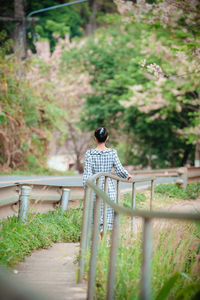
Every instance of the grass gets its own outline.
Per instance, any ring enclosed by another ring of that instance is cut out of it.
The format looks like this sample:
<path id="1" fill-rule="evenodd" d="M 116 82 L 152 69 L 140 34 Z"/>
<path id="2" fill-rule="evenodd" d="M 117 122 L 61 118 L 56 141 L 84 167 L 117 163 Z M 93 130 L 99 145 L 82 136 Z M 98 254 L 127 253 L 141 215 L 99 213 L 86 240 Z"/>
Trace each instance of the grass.
<path id="1" fill-rule="evenodd" d="M 17 169 L 19 170 L 4 171 L 0 171 L 0 175 L 7 176 L 15 175 L 28 176 L 33 176 L 37 175 L 46 176 L 72 176 L 76 175 L 74 171 L 58 171 L 53 169 L 43 168 L 37 168 L 35 169 L 23 170 Z"/>
<path id="2" fill-rule="evenodd" d="M 165 207 L 168 205 L 179 203 L 181 201 L 186 200 L 197 199 L 200 195 L 200 182 L 195 182 L 197 183 L 191 183 L 187 185 L 187 189 L 185 190 L 179 187 L 175 184 L 160 184 L 156 186 L 155 185 L 154 194 L 154 198 L 153 205 L 154 209 L 157 209 Z M 141 209 L 149 209 L 150 201 L 150 190 L 149 192 L 148 190 L 143 193 L 137 192 L 136 195 L 136 208 Z M 131 194 L 127 193 L 123 197 L 122 201 L 125 206 L 131 207 Z"/>
<path id="3" fill-rule="evenodd" d="M 200 232 L 195 224 L 187 223 L 178 223 L 172 222 L 162 224 L 155 222 L 154 227 L 152 275 L 152 299 L 192 299 L 195 293 L 200 290 L 199 257 L 198 249 L 200 238 Z M 135 236 L 130 232 L 122 232 L 120 239 L 120 243 L 118 251 L 118 256 L 116 282 L 115 299 L 126 300 L 139 299 L 141 272 L 141 256 L 142 236 L 140 231 Z M 105 299 L 106 294 L 107 271 L 108 267 L 109 249 L 106 245 L 106 240 L 99 242 L 96 284 L 96 299 L 101 300 Z M 192 292 L 189 288 L 189 296 L 187 287 L 193 286 Z M 88 254 L 87 261 L 86 270 L 88 270 Z M 184 293 L 180 294 L 183 289 Z"/>
<path id="4" fill-rule="evenodd" d="M 58 208 L 54 211 L 50 211 L 45 214 L 37 213 L 39 214 L 29 214 L 27 224 L 22 224 L 20 220 L 15 216 L 3 220 L 0 224 L 1 228 L 0 237 L 0 263 L 9 266 L 16 264 L 22 260 L 34 250 L 42 248 L 47 248 L 56 242 L 77 242 L 80 240 L 82 208 L 75 209 L 71 209 L 64 213 Z"/>

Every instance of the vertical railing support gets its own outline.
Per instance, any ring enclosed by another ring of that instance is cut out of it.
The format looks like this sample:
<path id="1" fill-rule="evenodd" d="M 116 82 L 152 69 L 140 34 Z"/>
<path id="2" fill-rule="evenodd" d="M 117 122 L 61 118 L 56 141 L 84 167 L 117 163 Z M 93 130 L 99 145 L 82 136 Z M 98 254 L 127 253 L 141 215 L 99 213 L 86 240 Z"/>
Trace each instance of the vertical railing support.
<path id="1" fill-rule="evenodd" d="M 89 199 L 88 217 L 88 221 L 87 234 L 87 239 L 86 248 L 88 249 L 90 248 L 91 240 L 92 230 L 93 226 L 94 208 L 94 194 L 92 190 L 90 189 L 89 197 L 90 201 Z"/>
<path id="2" fill-rule="evenodd" d="M 150 205 L 150 212 L 153 208 L 154 194 L 154 180 L 151 180 L 151 190 Z"/>
<path id="3" fill-rule="evenodd" d="M 21 189 L 20 202 L 19 213 L 19 217 L 23 223 L 26 222 L 28 213 L 29 199 L 28 200 L 29 193 L 31 189 L 31 187 L 27 186 L 22 186 Z"/>
<path id="4" fill-rule="evenodd" d="M 106 232 L 107 228 L 107 205 L 104 201 L 104 205 L 103 220 L 103 234 Z M 104 188 L 104 192 L 107 193 L 108 189 L 108 177 L 105 176 Z"/>
<path id="5" fill-rule="evenodd" d="M 98 248 L 98 244 L 100 221 L 100 199 L 96 194 L 96 200 L 94 206 L 94 224 L 92 236 L 92 244 L 90 261 L 89 276 L 88 280 L 88 284 L 87 299 L 89 300 L 93 300 L 94 298 L 95 287 L 96 275 L 97 254 Z M 99 186 L 100 181 L 98 177 L 96 184 Z"/>
<path id="6" fill-rule="evenodd" d="M 135 182 L 133 182 L 132 185 L 132 208 L 135 209 L 136 207 L 136 193 Z M 131 220 L 131 227 L 133 234 L 135 231 L 135 217 L 132 217 Z"/>
<path id="7" fill-rule="evenodd" d="M 82 224 L 82 230 L 80 246 L 80 251 L 79 266 L 78 283 L 81 283 L 83 279 L 84 267 L 84 258 L 86 249 L 87 241 L 88 222 L 89 205 L 90 199 L 91 189 L 90 189 L 87 187 L 86 186 L 85 197 L 84 206 Z"/>
<path id="8" fill-rule="evenodd" d="M 114 220 L 112 233 L 111 242 L 110 258 L 109 263 L 108 277 L 107 284 L 107 294 L 106 299 L 109 300 L 114 300 L 115 292 L 115 287 L 116 267 L 117 255 L 118 251 L 119 235 L 120 216 L 119 214 L 115 212 L 114 215 Z"/>
<path id="9" fill-rule="evenodd" d="M 63 211 L 63 212 L 67 210 L 68 206 L 68 204 L 70 193 L 70 189 L 64 188 L 62 189 L 61 204 L 61 211 Z"/>
<path id="10" fill-rule="evenodd" d="M 144 218 L 143 240 L 143 255 L 142 268 L 142 272 L 141 295 L 141 300 L 150 300 L 151 298 L 151 273 L 152 253 L 152 228 L 151 219 L 149 218 Z"/>
<path id="11" fill-rule="evenodd" d="M 120 184 L 119 180 L 117 180 L 117 184 L 116 195 L 116 203 L 119 204 L 120 204 Z"/>

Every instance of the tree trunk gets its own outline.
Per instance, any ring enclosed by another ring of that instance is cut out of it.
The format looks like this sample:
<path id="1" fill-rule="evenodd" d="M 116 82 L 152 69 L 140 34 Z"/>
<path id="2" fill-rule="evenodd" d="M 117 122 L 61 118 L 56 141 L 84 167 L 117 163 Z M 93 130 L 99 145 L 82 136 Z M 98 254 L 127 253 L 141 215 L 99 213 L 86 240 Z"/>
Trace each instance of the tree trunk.
<path id="1" fill-rule="evenodd" d="M 187 147 L 185 151 L 184 150 L 184 155 L 182 161 L 181 162 L 181 166 L 184 166 L 186 164 L 190 151 Z"/>
<path id="2" fill-rule="evenodd" d="M 91 0 L 90 2 L 89 0 L 89 5 L 91 8 L 92 12 L 90 17 L 89 22 L 87 26 L 86 31 L 87 35 L 90 35 L 94 32 L 97 27 L 96 18 L 98 6 L 98 0 Z"/>
<path id="3" fill-rule="evenodd" d="M 80 157 L 78 153 L 76 153 L 76 171 L 77 169 L 79 173 L 82 174 L 84 170 L 83 166 L 81 162 Z"/>
<path id="4" fill-rule="evenodd" d="M 26 30 L 25 17 L 24 4 L 24 0 L 15 0 L 14 3 L 14 14 L 15 18 L 20 20 L 22 21 L 17 21 L 15 22 L 14 39 L 14 50 L 19 60 L 21 60 L 25 58 L 26 56 Z"/>

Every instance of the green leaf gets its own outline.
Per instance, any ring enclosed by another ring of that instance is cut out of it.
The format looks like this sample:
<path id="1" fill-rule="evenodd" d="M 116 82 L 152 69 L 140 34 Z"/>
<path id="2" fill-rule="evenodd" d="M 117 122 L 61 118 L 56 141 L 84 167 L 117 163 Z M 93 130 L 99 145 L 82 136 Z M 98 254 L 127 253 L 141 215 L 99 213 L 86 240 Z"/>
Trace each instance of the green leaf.
<path id="1" fill-rule="evenodd" d="M 175 285 L 177 280 L 181 277 L 181 274 L 177 272 L 166 281 L 156 297 L 155 300 L 163 300 L 167 299 L 168 295 L 169 296 L 171 291 Z"/>

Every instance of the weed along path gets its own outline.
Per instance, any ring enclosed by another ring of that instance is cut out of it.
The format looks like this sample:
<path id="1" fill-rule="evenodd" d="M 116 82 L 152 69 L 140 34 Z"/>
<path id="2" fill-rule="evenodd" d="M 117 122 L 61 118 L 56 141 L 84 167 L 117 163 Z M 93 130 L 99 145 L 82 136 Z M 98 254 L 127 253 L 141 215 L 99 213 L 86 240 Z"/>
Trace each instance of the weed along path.
<path id="1" fill-rule="evenodd" d="M 74 261 L 79 250 L 79 244 L 69 243 L 58 243 L 47 249 L 43 249 L 33 252 L 31 256 L 26 258 L 25 262 L 20 263 L 17 269 L 19 272 L 16 276 L 18 277 L 34 289 L 54 299 L 61 300 L 79 300 L 86 299 L 86 284 L 76 284 L 76 274 L 77 264 L 74 264 Z"/>

